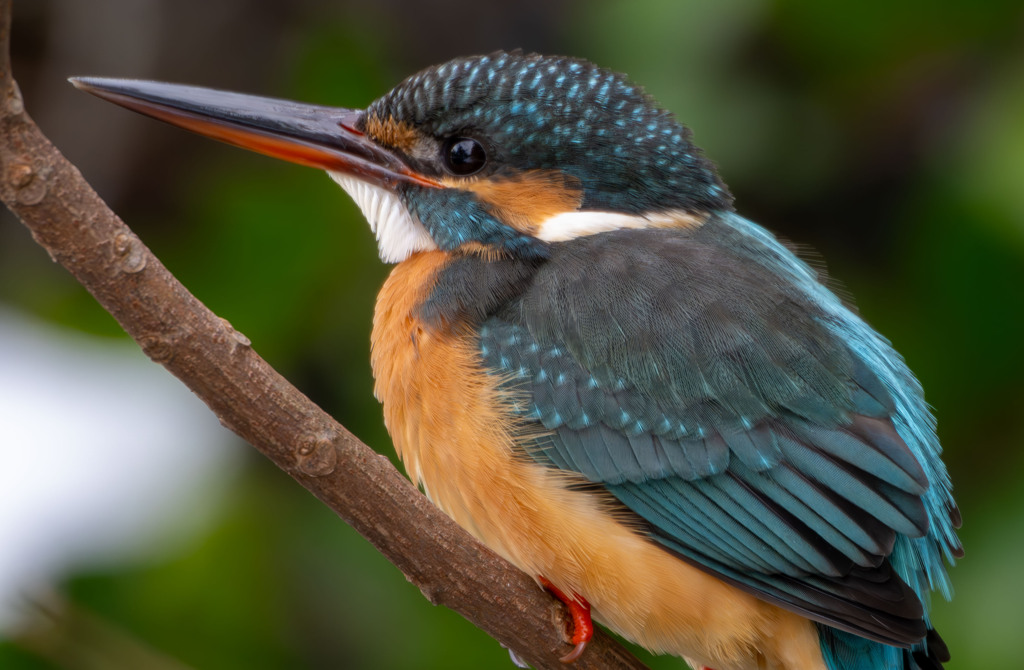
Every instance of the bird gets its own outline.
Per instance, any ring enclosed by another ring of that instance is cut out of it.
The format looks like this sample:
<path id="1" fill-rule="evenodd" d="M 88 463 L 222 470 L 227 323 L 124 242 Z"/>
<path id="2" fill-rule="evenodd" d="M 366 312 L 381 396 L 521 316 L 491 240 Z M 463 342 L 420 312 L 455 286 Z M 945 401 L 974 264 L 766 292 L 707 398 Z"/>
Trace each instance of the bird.
<path id="1" fill-rule="evenodd" d="M 701 670 L 940 670 L 950 654 L 928 615 L 933 590 L 952 598 L 948 567 L 964 554 L 956 533 L 961 523 L 931 412 L 916 378 L 893 346 L 830 289 L 819 272 L 766 229 L 739 214 L 717 168 L 694 143 L 691 131 L 628 77 L 574 57 L 542 55 L 515 50 L 458 58 L 412 75 L 364 109 L 335 108 L 162 82 L 88 77 L 71 80 L 78 88 L 143 114 L 257 152 L 324 170 L 353 198 L 376 236 L 381 261 L 395 265 L 379 293 L 373 317 L 371 363 L 387 429 L 410 478 L 450 517 L 565 603 L 574 624 L 566 663 L 584 654 L 595 621 L 656 653 L 675 654 Z"/>

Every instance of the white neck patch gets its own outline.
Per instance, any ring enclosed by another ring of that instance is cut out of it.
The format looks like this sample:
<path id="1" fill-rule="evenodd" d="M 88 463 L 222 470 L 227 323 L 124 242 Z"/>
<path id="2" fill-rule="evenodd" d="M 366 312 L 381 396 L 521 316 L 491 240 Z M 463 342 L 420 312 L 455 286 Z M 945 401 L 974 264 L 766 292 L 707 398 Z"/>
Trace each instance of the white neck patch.
<path id="1" fill-rule="evenodd" d="M 705 217 L 681 211 L 671 210 L 668 211 L 638 215 L 604 211 L 573 211 L 556 214 L 541 222 L 535 235 L 538 239 L 550 242 L 557 242 L 604 232 L 623 229 L 662 228 L 686 228 L 697 227 L 703 223 Z"/>
<path id="2" fill-rule="evenodd" d="M 394 193 L 346 174 L 328 171 L 328 175 L 350 195 L 360 209 L 377 239 L 380 259 L 386 263 L 397 263 L 403 261 L 415 252 L 437 249 L 437 245 L 423 226 L 408 210 Z"/>

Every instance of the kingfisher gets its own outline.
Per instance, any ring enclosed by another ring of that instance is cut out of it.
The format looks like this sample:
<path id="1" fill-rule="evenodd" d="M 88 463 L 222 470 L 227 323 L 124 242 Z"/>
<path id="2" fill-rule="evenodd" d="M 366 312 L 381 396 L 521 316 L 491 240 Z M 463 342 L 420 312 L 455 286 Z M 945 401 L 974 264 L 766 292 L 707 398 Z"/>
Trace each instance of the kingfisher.
<path id="1" fill-rule="evenodd" d="M 653 652 L 679 655 L 695 668 L 721 670 L 940 670 L 950 654 L 928 617 L 931 591 L 952 597 L 947 567 L 964 553 L 955 531 L 961 525 L 931 414 L 918 381 L 891 345 L 825 286 L 815 270 L 765 229 L 736 213 L 730 192 L 683 124 L 626 77 L 575 58 L 511 52 L 455 59 L 409 77 L 364 110 L 333 108 L 167 83 L 101 78 L 74 78 L 74 85 L 107 100 L 215 139 L 325 171 L 355 200 L 376 236 L 382 261 L 395 264 L 377 299 L 372 328 L 372 369 L 387 428 L 411 479 L 453 520 L 565 602 L 575 624 L 567 663 L 583 653 L 596 621 Z"/>

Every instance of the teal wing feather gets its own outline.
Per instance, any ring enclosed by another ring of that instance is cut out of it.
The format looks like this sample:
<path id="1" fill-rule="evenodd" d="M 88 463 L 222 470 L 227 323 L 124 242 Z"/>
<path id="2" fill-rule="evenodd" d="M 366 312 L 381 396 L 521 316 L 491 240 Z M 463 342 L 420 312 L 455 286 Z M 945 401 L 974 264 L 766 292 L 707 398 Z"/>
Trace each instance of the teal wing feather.
<path id="1" fill-rule="evenodd" d="M 761 229 L 737 217 L 724 214 L 695 231 L 624 231 L 586 237 L 552 246 L 552 261 L 540 267 L 520 296 L 485 319 L 479 335 L 483 361 L 522 402 L 520 414 L 548 430 L 526 449 L 538 462 L 577 473 L 617 498 L 666 549 L 738 586 L 826 624 L 889 644 L 909 646 L 925 638 L 925 591 L 949 588 L 942 559 L 958 554 L 955 511 L 929 413 L 918 386 L 896 352 L 817 281 L 814 272 Z"/>

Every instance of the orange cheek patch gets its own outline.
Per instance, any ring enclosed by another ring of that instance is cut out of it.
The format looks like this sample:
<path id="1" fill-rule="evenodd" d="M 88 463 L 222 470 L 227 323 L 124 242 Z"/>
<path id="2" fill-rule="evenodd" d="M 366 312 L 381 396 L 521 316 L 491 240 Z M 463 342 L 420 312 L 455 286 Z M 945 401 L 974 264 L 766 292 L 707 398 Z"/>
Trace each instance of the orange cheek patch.
<path id="1" fill-rule="evenodd" d="M 471 191 L 490 208 L 491 212 L 503 222 L 528 235 L 534 235 L 543 221 L 556 214 L 578 210 L 584 193 L 578 180 L 557 170 L 528 170 L 511 176 L 457 183 L 451 185 Z"/>
<path id="2" fill-rule="evenodd" d="M 378 143 L 384 146 L 401 150 L 408 153 L 419 141 L 419 136 L 414 128 L 405 122 L 397 121 L 391 116 L 385 119 L 375 116 L 367 118 L 365 125 L 365 132 Z"/>

